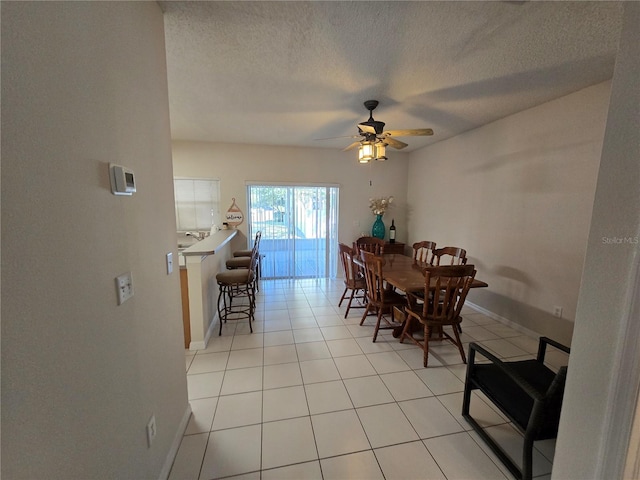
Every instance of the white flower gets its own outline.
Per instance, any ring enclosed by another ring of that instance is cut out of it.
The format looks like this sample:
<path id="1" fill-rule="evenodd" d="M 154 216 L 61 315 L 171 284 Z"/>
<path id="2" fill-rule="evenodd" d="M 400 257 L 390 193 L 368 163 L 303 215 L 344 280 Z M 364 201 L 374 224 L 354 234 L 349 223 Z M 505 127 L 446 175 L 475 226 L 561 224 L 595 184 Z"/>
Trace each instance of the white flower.
<path id="1" fill-rule="evenodd" d="M 369 206 L 371 210 L 374 215 L 383 215 L 388 208 L 390 208 L 391 204 L 393 201 L 393 195 L 388 197 L 372 198 L 369 199 L 370 204 Z"/>

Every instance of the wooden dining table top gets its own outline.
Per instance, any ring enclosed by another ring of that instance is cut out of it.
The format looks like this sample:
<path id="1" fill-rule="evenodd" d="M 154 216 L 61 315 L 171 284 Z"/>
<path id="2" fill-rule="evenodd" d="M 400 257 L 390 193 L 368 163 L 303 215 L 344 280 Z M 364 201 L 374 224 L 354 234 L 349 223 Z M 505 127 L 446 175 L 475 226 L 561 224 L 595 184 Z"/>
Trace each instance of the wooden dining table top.
<path id="1" fill-rule="evenodd" d="M 404 292 L 420 291 L 425 289 L 423 268 L 433 266 L 422 262 L 414 263 L 412 257 L 399 254 L 383 254 L 385 262 L 382 269 L 383 279 L 389 284 Z M 479 288 L 488 287 L 487 283 L 474 278 L 470 288 Z M 359 258 L 354 258 L 356 263 L 363 266 L 363 261 Z"/>

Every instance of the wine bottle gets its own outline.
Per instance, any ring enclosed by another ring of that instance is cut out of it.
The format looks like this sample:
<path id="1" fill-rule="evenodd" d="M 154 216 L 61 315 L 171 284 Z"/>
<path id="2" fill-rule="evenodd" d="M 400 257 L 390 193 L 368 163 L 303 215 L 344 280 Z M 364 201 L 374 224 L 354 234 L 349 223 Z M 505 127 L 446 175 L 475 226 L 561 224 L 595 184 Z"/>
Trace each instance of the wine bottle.
<path id="1" fill-rule="evenodd" d="M 389 239 L 390 243 L 395 243 L 396 235 L 396 228 L 394 223 L 394 219 L 392 219 L 392 223 L 389 230 Z"/>

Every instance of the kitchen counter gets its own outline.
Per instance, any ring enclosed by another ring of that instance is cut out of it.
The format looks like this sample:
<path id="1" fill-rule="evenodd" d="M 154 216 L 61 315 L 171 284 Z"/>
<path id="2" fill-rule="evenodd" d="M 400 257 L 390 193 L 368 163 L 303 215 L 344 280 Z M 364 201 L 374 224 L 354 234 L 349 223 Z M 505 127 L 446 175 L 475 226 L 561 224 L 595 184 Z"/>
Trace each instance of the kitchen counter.
<path id="1" fill-rule="evenodd" d="M 182 256 L 197 256 L 212 255 L 224 246 L 237 234 L 237 230 L 233 229 L 226 230 L 220 230 L 202 240 L 195 243 L 181 252 Z"/>
<path id="2" fill-rule="evenodd" d="M 190 338 L 189 349 L 194 350 L 205 349 L 212 332 L 217 316 L 217 300 L 219 293 L 219 288 L 216 281 L 216 276 L 219 272 L 226 271 L 226 261 L 232 256 L 231 241 L 239 232 L 235 229 L 221 230 L 179 252 L 181 269 L 186 268 L 186 279 L 188 295 L 188 307 Z"/>

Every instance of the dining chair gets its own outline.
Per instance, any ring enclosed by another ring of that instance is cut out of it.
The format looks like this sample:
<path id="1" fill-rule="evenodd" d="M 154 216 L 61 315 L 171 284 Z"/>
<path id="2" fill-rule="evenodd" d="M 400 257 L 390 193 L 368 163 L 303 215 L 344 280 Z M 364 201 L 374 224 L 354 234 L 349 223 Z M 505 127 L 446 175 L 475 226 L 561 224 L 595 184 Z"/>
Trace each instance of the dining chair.
<path id="1" fill-rule="evenodd" d="M 408 304 L 405 309 L 406 319 L 400 339 L 401 344 L 406 337 L 422 348 L 424 352 L 423 359 L 424 368 L 428 365 L 429 342 L 433 340 L 440 341 L 447 340 L 457 347 L 460 353 L 463 363 L 467 362 L 460 336 L 458 327 L 462 320 L 460 313 L 476 273 L 474 265 L 455 265 L 453 266 L 427 267 L 423 269 L 424 279 L 424 291 L 419 295 L 409 292 L 407 296 Z M 414 338 L 414 325 L 416 321 L 422 324 L 424 336 L 422 340 Z M 445 327 L 451 327 L 453 337 L 445 331 Z"/>
<path id="2" fill-rule="evenodd" d="M 434 252 L 436 248 L 436 243 L 431 241 L 421 241 L 413 244 L 413 262 L 414 264 L 418 263 L 429 264 L 431 265 L 433 261 Z"/>
<path id="3" fill-rule="evenodd" d="M 366 299 L 366 282 L 364 277 L 362 276 L 358 267 L 354 262 L 355 250 L 344 243 L 339 243 L 339 254 L 344 273 L 344 282 L 345 288 L 339 302 L 339 308 L 345 299 L 349 290 L 351 291 L 348 302 L 344 318 L 347 318 L 349 312 L 352 307 L 352 303 L 355 298 L 361 304 L 352 308 L 364 308 Z"/>
<path id="4" fill-rule="evenodd" d="M 384 240 L 376 237 L 363 236 L 358 238 L 354 244 L 355 247 L 358 253 L 364 250 L 365 251 L 372 253 L 376 255 L 383 255 L 385 242 Z"/>
<path id="5" fill-rule="evenodd" d="M 398 326 L 391 323 L 387 318 L 382 316 L 386 313 L 390 313 L 392 322 L 394 321 L 394 307 L 397 306 L 401 308 L 405 306 L 407 302 L 406 297 L 385 286 L 383 279 L 383 268 L 385 261 L 383 257 L 363 250 L 359 253 L 364 266 L 364 272 L 366 284 L 366 289 L 367 301 L 366 308 L 359 325 L 363 325 L 369 312 L 373 311 L 377 314 L 377 318 L 372 342 L 376 341 L 382 318 L 389 326 L 384 329 L 392 329 Z"/>
<path id="6" fill-rule="evenodd" d="M 466 250 L 458 247 L 445 247 L 434 250 L 432 260 L 432 265 L 437 266 L 448 264 L 449 265 L 465 265 L 467 262 L 466 254 Z M 443 263 L 443 257 L 448 257 L 448 263 Z"/>
<path id="7" fill-rule="evenodd" d="M 503 361 L 473 341 L 469 346 L 469 363 L 467 369 L 463 398 L 462 415 L 516 478 L 526 480 L 532 480 L 533 448 L 534 441 L 556 438 L 559 425 L 567 368 L 563 365 L 556 373 L 544 364 L 546 348 L 549 345 L 569 354 L 570 348 L 546 337 L 540 337 L 538 351 L 536 359 L 509 361 Z M 483 393 L 485 398 L 494 404 L 524 436 L 522 451 L 522 464 L 520 469 L 505 451 L 470 414 L 471 391 L 476 389 Z M 476 353 L 483 357 L 476 363 Z"/>

